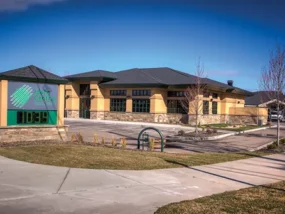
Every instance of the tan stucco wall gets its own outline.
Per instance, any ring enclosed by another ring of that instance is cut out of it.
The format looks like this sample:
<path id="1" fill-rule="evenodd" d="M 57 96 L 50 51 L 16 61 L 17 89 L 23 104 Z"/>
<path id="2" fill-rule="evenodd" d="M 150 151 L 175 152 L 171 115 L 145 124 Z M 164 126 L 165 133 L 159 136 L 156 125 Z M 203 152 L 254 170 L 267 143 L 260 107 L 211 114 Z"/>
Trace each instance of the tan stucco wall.
<path id="1" fill-rule="evenodd" d="M 268 114 L 268 110 L 267 108 L 253 107 L 230 107 L 229 112 L 229 114 L 234 115 L 245 115 L 249 116 L 252 115 L 263 116 L 267 116 Z"/>
<path id="2" fill-rule="evenodd" d="M 6 80 L 1 80 L 0 83 L 0 126 L 7 126 L 7 117 L 8 99 L 8 81 Z"/>
<path id="3" fill-rule="evenodd" d="M 113 88 L 111 89 L 101 88 L 95 80 L 94 82 L 90 82 L 91 96 L 91 111 L 97 111 L 110 112 L 110 90 L 127 90 L 127 96 L 112 96 L 112 98 L 122 98 L 126 99 L 126 112 L 131 113 L 132 111 L 132 99 L 136 98 L 141 99 L 150 99 L 150 113 L 164 114 L 167 113 L 167 100 L 176 99 L 182 99 L 177 97 L 167 97 L 167 91 L 181 91 L 184 89 L 173 89 L 151 88 Z M 203 115 L 203 100 L 209 100 L 209 115 L 213 114 L 212 113 L 212 102 L 217 102 L 218 106 L 217 113 L 219 115 L 247 115 L 247 111 L 244 107 L 244 103 L 245 96 L 229 93 L 225 93 L 214 91 L 210 91 L 210 97 L 204 97 L 200 94 L 199 114 Z M 80 82 L 73 82 L 65 86 L 65 93 L 70 97 L 66 101 L 66 110 L 79 110 L 79 86 Z M 151 96 L 149 97 L 140 96 L 136 97 L 132 97 L 132 90 L 147 90 L 145 89 L 151 90 Z M 190 103 L 189 114 L 194 114 L 193 108 Z M 217 93 L 219 98 L 213 98 L 211 93 Z M 267 114 L 264 110 L 260 110 L 263 114 Z"/>
<path id="4" fill-rule="evenodd" d="M 64 103 L 65 99 L 64 95 L 65 91 L 65 86 L 63 85 L 59 85 L 58 88 L 58 103 L 57 118 L 58 122 L 57 120 L 57 125 L 61 126 L 64 125 Z"/>

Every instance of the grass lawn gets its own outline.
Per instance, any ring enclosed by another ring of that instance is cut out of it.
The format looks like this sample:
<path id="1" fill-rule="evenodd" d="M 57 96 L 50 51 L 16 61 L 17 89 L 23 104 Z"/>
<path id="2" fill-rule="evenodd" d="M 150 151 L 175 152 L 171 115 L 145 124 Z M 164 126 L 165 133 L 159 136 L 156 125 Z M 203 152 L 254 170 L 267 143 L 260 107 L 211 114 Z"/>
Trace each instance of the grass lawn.
<path id="1" fill-rule="evenodd" d="M 6 148 L 0 148 L 0 155 L 13 159 L 34 163 L 59 166 L 78 168 L 105 169 L 143 170 L 154 169 L 168 168 L 183 167 L 183 165 L 193 166 L 211 164 L 248 158 L 268 154 L 259 152 L 251 153 L 210 153 L 188 154 L 174 154 L 155 152 L 146 152 L 127 150 L 116 149 L 103 147 L 97 147 L 82 145 L 60 145 L 37 145 Z"/>
<path id="2" fill-rule="evenodd" d="M 270 214 L 285 213 L 285 181 L 284 181 L 269 185 L 265 187 L 256 187 L 218 194 L 189 201 L 184 201 L 167 205 L 158 209 L 154 214 L 170 214 L 177 213 L 181 214 L 200 213 L 208 213 L 212 214 L 225 213 L 259 213 Z"/>

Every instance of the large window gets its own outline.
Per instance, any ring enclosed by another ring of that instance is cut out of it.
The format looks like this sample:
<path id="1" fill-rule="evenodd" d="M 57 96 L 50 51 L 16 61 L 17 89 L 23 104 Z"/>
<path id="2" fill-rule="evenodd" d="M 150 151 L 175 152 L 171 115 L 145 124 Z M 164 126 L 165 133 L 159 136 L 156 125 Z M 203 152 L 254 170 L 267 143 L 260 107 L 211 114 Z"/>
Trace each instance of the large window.
<path id="1" fill-rule="evenodd" d="M 183 91 L 168 91 L 168 97 L 184 97 L 185 95 L 184 96 L 185 92 Z"/>
<path id="2" fill-rule="evenodd" d="M 209 101 L 203 101 L 203 114 L 209 114 Z"/>
<path id="3" fill-rule="evenodd" d="M 80 95 L 89 96 L 90 96 L 91 93 L 90 88 L 90 84 L 80 84 Z"/>
<path id="4" fill-rule="evenodd" d="M 174 113 L 187 114 L 186 110 L 182 107 L 181 102 L 182 101 L 176 100 L 168 100 L 167 103 L 167 112 L 170 113 Z"/>
<path id="5" fill-rule="evenodd" d="M 110 95 L 113 96 L 126 96 L 126 90 L 110 90 Z"/>
<path id="6" fill-rule="evenodd" d="M 132 102 L 132 111 L 135 112 L 148 112 L 149 114 L 150 110 L 150 100 L 148 99 L 133 99 Z"/>
<path id="7" fill-rule="evenodd" d="M 218 107 L 218 103 L 216 102 L 212 102 L 212 114 L 217 114 Z"/>
<path id="8" fill-rule="evenodd" d="M 132 92 L 132 96 L 150 96 L 151 94 L 151 90 L 133 90 Z"/>
<path id="9" fill-rule="evenodd" d="M 126 112 L 126 99 L 110 99 L 110 111 L 121 112 Z"/>

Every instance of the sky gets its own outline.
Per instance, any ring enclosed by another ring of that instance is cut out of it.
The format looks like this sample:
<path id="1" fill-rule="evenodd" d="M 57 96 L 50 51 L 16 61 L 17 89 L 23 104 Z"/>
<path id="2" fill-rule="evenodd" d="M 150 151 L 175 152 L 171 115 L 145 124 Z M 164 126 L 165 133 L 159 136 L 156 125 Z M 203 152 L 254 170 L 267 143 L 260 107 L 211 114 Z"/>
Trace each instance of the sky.
<path id="1" fill-rule="evenodd" d="M 193 74 L 195 74 L 197 62 L 200 58 L 208 78 L 227 83 L 228 79 L 234 80 L 234 85 L 250 91 L 258 90 L 258 81 L 260 77 L 261 70 L 268 64 L 270 53 L 278 44 L 285 45 L 285 1 L 279 0 L 214 0 L 135 0 L 8 0 L 0 0 L 0 72 L 26 66 L 32 64 L 61 76 L 101 69 L 101 70 L 116 71 L 133 68 L 167 67 Z"/>

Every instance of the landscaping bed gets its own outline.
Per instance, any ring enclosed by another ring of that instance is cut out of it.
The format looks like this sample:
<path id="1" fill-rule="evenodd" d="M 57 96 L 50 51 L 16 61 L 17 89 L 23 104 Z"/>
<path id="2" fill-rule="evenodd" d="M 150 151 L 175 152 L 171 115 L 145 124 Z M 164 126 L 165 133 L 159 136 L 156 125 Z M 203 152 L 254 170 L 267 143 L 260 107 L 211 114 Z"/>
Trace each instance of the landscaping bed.
<path id="1" fill-rule="evenodd" d="M 0 155 L 13 159 L 33 163 L 51 165 L 78 168 L 103 169 L 137 170 L 143 170 L 169 168 L 174 168 L 186 166 L 194 166 L 211 164 L 249 158 L 270 154 L 265 152 L 233 153 L 205 153 L 183 154 L 175 154 L 156 152 L 152 152 L 114 148 L 103 146 L 95 145 L 63 144 L 54 143 L 50 144 L 47 143 L 42 145 L 25 145 L 27 146 L 18 145 L 0 148 Z"/>
<path id="2" fill-rule="evenodd" d="M 171 214 L 175 213 L 184 214 L 199 213 L 203 214 L 207 213 L 211 214 L 226 213 L 263 213 L 270 214 L 285 213 L 285 180 L 277 183 L 269 185 L 249 188 L 236 191 L 227 192 L 197 199 L 189 201 L 184 201 L 167 205 L 158 209 L 154 214 Z"/>
<path id="3" fill-rule="evenodd" d="M 270 127 L 269 126 L 265 126 L 249 125 L 234 125 L 223 123 L 219 124 L 213 124 L 203 125 L 199 127 L 202 128 L 208 129 L 206 128 L 221 130 L 232 131 L 236 132 L 240 132 L 254 129 L 266 127 Z"/>

